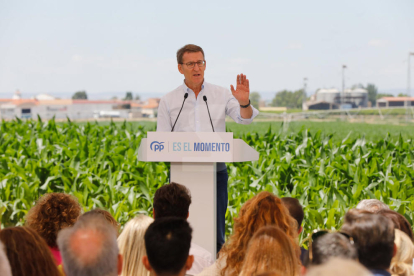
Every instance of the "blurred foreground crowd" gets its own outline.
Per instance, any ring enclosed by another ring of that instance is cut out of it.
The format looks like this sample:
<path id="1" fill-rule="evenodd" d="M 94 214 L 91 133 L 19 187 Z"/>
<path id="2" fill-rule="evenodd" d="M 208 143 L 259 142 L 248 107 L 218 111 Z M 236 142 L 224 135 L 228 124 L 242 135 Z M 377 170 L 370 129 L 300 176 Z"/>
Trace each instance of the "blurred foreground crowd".
<path id="1" fill-rule="evenodd" d="M 269 192 L 260 192 L 244 204 L 234 222 L 233 232 L 216 256 L 212 256 L 209 252 L 192 242 L 192 230 L 187 220 L 192 197 L 186 187 L 176 183 L 170 183 L 157 190 L 153 204 L 153 218 L 141 214 L 128 222 L 120 234 L 120 225 L 106 210 L 96 209 L 82 214 L 82 208 L 75 197 L 67 194 L 53 193 L 44 195 L 28 213 L 26 219 L 26 226 L 5 228 L 0 231 L 0 276 L 61 276 L 134 276 L 138 275 L 149 276 L 201 275 L 233 276 L 274 275 L 280 276 L 353 275 L 413 275 L 412 268 L 414 253 L 412 227 L 403 215 L 391 210 L 386 204 L 374 199 L 364 200 L 344 216 L 342 228 L 336 231 L 326 230 L 316 230 L 308 235 L 306 249 L 300 246 L 298 236 L 302 231 L 303 209 L 298 200 L 293 198 L 280 198 Z"/>

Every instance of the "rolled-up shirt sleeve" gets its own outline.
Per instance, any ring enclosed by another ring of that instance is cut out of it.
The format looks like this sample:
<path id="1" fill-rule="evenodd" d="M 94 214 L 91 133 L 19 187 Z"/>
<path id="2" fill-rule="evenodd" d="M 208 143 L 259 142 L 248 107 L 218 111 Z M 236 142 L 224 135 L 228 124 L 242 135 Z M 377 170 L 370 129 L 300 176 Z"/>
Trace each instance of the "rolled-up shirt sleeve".
<path id="1" fill-rule="evenodd" d="M 170 132 L 172 128 L 171 121 L 167 104 L 165 98 L 162 98 L 159 104 L 157 116 L 157 132 Z"/>
<path id="2" fill-rule="evenodd" d="M 259 112 L 256 108 L 251 105 L 253 112 L 251 118 L 242 118 L 240 112 L 240 105 L 236 98 L 233 96 L 229 90 L 227 90 L 226 101 L 227 99 L 226 110 L 226 115 L 230 116 L 236 123 L 243 124 L 250 124 L 253 120 L 259 113 Z"/>

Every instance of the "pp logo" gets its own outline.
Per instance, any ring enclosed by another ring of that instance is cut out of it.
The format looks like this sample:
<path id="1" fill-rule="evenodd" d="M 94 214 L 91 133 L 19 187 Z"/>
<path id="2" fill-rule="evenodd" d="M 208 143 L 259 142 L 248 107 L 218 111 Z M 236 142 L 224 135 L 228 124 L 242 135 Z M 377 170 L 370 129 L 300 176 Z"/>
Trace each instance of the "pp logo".
<path id="1" fill-rule="evenodd" d="M 164 144 L 164 142 L 153 141 L 150 145 L 150 149 L 156 152 L 157 150 L 161 152 L 164 148 L 163 142 Z"/>

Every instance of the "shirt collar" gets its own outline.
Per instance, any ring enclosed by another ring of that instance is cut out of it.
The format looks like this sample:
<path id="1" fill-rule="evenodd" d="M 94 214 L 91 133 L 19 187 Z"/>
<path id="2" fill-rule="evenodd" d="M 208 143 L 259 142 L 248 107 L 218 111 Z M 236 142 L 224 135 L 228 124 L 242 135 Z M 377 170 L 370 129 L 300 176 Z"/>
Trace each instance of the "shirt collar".
<path id="1" fill-rule="evenodd" d="M 186 84 L 184 79 L 183 82 L 183 92 L 186 93 L 192 91 L 193 93 L 192 89 L 190 89 Z M 204 90 L 206 82 L 204 81 L 206 80 L 204 80 L 202 85 L 200 93 Z"/>

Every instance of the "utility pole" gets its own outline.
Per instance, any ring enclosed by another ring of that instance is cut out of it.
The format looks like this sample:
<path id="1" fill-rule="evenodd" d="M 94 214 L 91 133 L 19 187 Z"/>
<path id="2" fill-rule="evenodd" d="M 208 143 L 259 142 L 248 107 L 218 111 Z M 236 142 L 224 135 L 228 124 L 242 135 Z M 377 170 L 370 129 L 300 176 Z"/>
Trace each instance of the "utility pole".
<path id="1" fill-rule="evenodd" d="M 305 78 L 303 80 L 303 96 L 302 105 L 302 109 L 303 111 L 306 101 L 306 100 L 307 94 L 306 96 L 307 80 L 309 79 Z"/>
<path id="2" fill-rule="evenodd" d="M 342 92 L 340 104 L 341 106 L 341 110 L 343 107 L 343 105 L 345 101 L 345 70 L 347 67 L 348 66 L 344 65 L 342 67 Z"/>
<path id="3" fill-rule="evenodd" d="M 410 82 L 410 71 L 411 67 L 410 62 L 410 58 L 413 54 L 414 57 L 414 52 L 409 52 L 408 57 L 408 62 L 407 79 L 407 98 L 405 102 L 406 110 L 406 120 L 407 122 L 410 120 L 411 104 L 411 99 Z"/>

